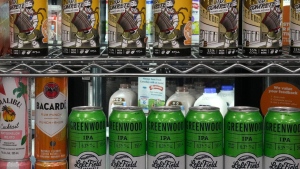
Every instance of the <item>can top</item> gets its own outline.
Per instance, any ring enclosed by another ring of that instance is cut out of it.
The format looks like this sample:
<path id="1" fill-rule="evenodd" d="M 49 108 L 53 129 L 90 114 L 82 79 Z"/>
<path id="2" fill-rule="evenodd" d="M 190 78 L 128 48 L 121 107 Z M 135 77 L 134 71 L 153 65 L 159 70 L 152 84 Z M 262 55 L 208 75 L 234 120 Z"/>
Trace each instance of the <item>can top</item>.
<path id="1" fill-rule="evenodd" d="M 190 107 L 189 110 L 196 111 L 205 112 L 216 111 L 220 111 L 220 108 L 211 106 L 196 106 L 194 107 Z"/>
<path id="2" fill-rule="evenodd" d="M 135 106 L 116 106 L 118 107 L 113 107 L 113 110 L 118 111 L 129 112 L 140 111 L 143 109 L 141 107 Z"/>
<path id="3" fill-rule="evenodd" d="M 45 72 L 47 74 L 58 74 L 67 73 L 67 71 L 58 69 L 50 69 Z"/>
<path id="4" fill-rule="evenodd" d="M 158 107 L 153 107 L 152 110 L 154 111 L 169 112 L 177 111 L 181 111 L 181 108 L 178 106 L 160 106 Z"/>
<path id="5" fill-rule="evenodd" d="M 300 112 L 300 109 L 299 108 L 289 107 L 271 107 L 267 110 L 269 111 L 282 112 L 291 113 L 296 112 Z"/>
<path id="6" fill-rule="evenodd" d="M 29 73 L 29 70 L 18 68 L 19 69 L 15 69 L 9 72 L 11 74 L 20 74 Z"/>
<path id="7" fill-rule="evenodd" d="M 102 107 L 88 106 L 79 106 L 77 107 L 73 107 L 72 110 L 75 111 L 84 111 L 84 112 L 88 111 L 103 110 L 103 108 Z"/>
<path id="8" fill-rule="evenodd" d="M 238 106 L 234 107 L 229 107 L 228 109 L 229 111 L 238 112 L 245 112 L 243 113 L 252 112 L 258 112 L 259 110 L 259 108 L 246 106 Z"/>

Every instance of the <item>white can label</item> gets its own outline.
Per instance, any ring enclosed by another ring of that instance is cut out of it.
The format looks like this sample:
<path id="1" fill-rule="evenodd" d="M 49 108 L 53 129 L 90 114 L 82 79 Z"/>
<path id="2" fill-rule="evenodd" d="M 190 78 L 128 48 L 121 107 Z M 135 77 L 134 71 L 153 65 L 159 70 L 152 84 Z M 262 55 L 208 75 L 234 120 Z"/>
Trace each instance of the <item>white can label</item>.
<path id="1" fill-rule="evenodd" d="M 77 156 L 69 155 L 69 169 L 106 169 L 106 155 L 99 156 L 96 154 L 92 152 L 84 152 Z"/>
<path id="2" fill-rule="evenodd" d="M 125 152 L 119 152 L 113 155 L 110 155 L 110 159 L 109 168 L 112 169 L 142 169 L 146 168 L 146 156 L 134 157 L 129 154 Z"/>
<path id="3" fill-rule="evenodd" d="M 264 159 L 264 169 L 299 169 L 300 165 L 300 159 L 296 159 L 292 156 L 287 154 L 281 154 L 279 155 L 278 155 L 273 158 L 272 158 L 265 156 Z"/>
<path id="4" fill-rule="evenodd" d="M 148 155 L 147 162 L 147 169 L 181 169 L 185 168 L 185 155 L 177 157 L 170 153 L 163 152 L 165 153 L 160 153 L 155 156 Z"/>
<path id="5" fill-rule="evenodd" d="M 193 156 L 186 155 L 186 169 L 223 169 L 223 155 L 218 157 L 215 157 L 208 153 L 202 152 L 200 153 L 198 153 Z"/>
<path id="6" fill-rule="evenodd" d="M 225 156 L 225 169 L 263 169 L 262 165 L 263 167 L 262 157 L 257 157 L 254 155 L 250 153 L 243 153 L 236 157 Z M 265 169 L 267 169 L 266 167 Z"/>

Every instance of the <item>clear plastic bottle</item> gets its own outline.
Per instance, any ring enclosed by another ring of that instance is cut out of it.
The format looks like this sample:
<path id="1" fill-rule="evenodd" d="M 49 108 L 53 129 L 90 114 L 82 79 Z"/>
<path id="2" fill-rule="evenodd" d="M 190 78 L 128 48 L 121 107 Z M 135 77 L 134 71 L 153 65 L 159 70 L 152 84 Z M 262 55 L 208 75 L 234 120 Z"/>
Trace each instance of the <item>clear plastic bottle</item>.
<path id="1" fill-rule="evenodd" d="M 217 94 L 226 102 L 227 106 L 228 107 L 233 107 L 235 105 L 234 102 L 234 93 L 233 86 L 229 85 L 223 85 L 221 88 L 220 92 Z"/>
<path id="2" fill-rule="evenodd" d="M 204 88 L 204 92 L 203 95 L 198 98 L 194 104 L 194 106 L 210 106 L 219 107 L 221 112 L 224 117 L 227 112 L 227 106 L 226 104 L 220 96 L 219 97 L 216 91 L 216 88 Z"/>

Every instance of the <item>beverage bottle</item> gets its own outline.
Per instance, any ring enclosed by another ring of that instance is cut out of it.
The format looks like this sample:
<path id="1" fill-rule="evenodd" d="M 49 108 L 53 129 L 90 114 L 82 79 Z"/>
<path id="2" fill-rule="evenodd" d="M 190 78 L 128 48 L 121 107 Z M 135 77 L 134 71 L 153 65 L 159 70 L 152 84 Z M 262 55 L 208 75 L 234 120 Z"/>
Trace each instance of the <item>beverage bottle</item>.
<path id="1" fill-rule="evenodd" d="M 226 102 L 227 106 L 228 107 L 234 107 L 234 93 L 233 86 L 229 85 L 223 85 L 221 88 L 220 92 L 217 94 Z"/>

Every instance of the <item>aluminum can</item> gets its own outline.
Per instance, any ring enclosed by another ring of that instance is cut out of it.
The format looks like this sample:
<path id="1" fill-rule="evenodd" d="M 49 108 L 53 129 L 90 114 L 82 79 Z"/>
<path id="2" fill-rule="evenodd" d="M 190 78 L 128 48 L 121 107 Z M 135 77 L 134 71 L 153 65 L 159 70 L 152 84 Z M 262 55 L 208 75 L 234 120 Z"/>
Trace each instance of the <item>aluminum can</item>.
<path id="1" fill-rule="evenodd" d="M 108 56 L 127 56 L 131 57 L 146 56 L 146 45 L 147 41 L 146 34 L 146 0 L 108 0 L 108 29 L 109 33 L 108 44 Z"/>
<path id="2" fill-rule="evenodd" d="M 94 55 L 100 55 L 100 40 L 99 36 L 100 28 L 100 0 L 63 0 L 62 3 L 62 36 L 61 34 L 62 40 L 62 51 L 64 55 L 71 56 L 75 56 L 82 57 Z"/>
<path id="3" fill-rule="evenodd" d="M 219 109 L 220 108 L 208 106 L 200 106 L 198 107 L 193 107 L 189 108 L 189 112 L 187 114 L 185 124 L 186 122 L 186 169 L 195 169 L 199 168 L 204 169 L 223 169 L 223 117 Z"/>
<path id="4" fill-rule="evenodd" d="M 238 46 L 239 24 L 239 4 L 240 0 L 218 0 L 216 1 L 210 1 L 208 2 L 204 1 L 200 1 L 200 28 L 199 39 L 200 37 L 199 46 L 199 56 L 236 56 L 238 53 Z"/>
<path id="5" fill-rule="evenodd" d="M 68 77 L 40 77 L 35 79 L 35 94 L 36 98 L 35 100 L 36 104 L 35 125 L 35 158 L 38 160 L 61 160 L 66 159 L 67 155 L 67 135 L 68 105 Z M 55 74 L 65 73 L 63 71 L 53 69 L 46 72 L 48 74 L 50 73 Z"/>
<path id="6" fill-rule="evenodd" d="M 152 108 L 149 115 L 147 119 L 147 136 L 148 146 L 147 169 L 160 169 L 162 168 L 167 169 L 181 169 L 185 168 L 185 120 L 184 116 L 181 111 L 180 107 L 176 106 L 170 106 L 172 107 L 164 106 Z"/>
<path id="7" fill-rule="evenodd" d="M 300 42 L 298 30 L 300 30 L 300 17 L 297 17 L 299 13 L 300 3 L 299 1 L 287 1 L 290 2 L 290 19 L 290 27 L 289 31 L 290 43 L 290 50 L 289 50 L 291 55 L 300 55 L 300 46 L 299 42 Z M 284 8 L 286 8 L 285 6 Z M 284 33 L 283 34 L 284 36 Z"/>
<path id="8" fill-rule="evenodd" d="M 300 109 L 296 108 L 288 107 L 273 107 L 268 109 L 268 112 L 264 120 L 264 127 L 265 131 L 264 140 L 264 168 L 269 168 L 271 169 L 276 168 L 295 169 L 300 168 L 300 134 Z"/>
<path id="9" fill-rule="evenodd" d="M 243 168 L 248 169 L 263 169 L 263 118 L 260 113 L 258 108 L 240 106 L 242 107 L 231 107 L 227 109 L 229 110 L 225 116 L 224 123 L 224 137 L 225 169 L 239 169 Z"/>
<path id="10" fill-rule="evenodd" d="M 30 88 L 29 79 L 26 77 L 0 77 L 0 118 L 0 135 L 1 139 L 0 144 L 0 159 L 14 160 L 25 159 L 30 158 L 31 154 L 31 110 L 30 105 L 31 105 L 29 96 L 30 92 Z M 29 71 L 21 69 L 17 69 L 11 72 L 13 74 L 28 74 Z"/>
<path id="11" fill-rule="evenodd" d="M 100 169 L 106 169 L 106 117 L 101 107 L 96 107 L 82 106 L 72 108 L 72 112 L 69 116 L 68 125 L 68 135 L 69 157 L 69 169 L 80 169 L 87 164 L 90 164 L 85 167 L 88 167 Z"/>
<path id="12" fill-rule="evenodd" d="M 22 160 L 0 160 L 0 168 L 3 169 L 31 169 L 31 163 L 30 159 L 24 159 Z"/>
<path id="13" fill-rule="evenodd" d="M 243 54 L 247 56 L 277 56 L 282 54 L 282 34 L 283 4 L 283 0 L 248 0 L 246 1 L 240 1 L 243 2 L 242 8 L 243 8 L 242 23 L 242 27 L 243 33 L 242 31 L 243 41 Z"/>
<path id="14" fill-rule="evenodd" d="M 110 162 L 109 169 L 121 169 L 125 168 L 138 169 L 142 169 L 146 168 L 146 119 L 145 115 L 140 107 L 132 106 L 125 107 L 114 107 L 112 113 L 109 118 L 109 152 Z"/>
<path id="15" fill-rule="evenodd" d="M 37 161 L 35 164 L 35 169 L 68 169 L 67 161 L 65 160 L 61 160 L 59 161 Z"/>
<path id="16" fill-rule="evenodd" d="M 192 0 L 155 0 L 153 4 L 153 12 L 154 36 L 153 53 L 155 56 L 170 57 L 189 57 L 191 54 L 192 29 L 192 20 L 191 22 L 192 14 Z"/>
<path id="17" fill-rule="evenodd" d="M 11 55 L 14 56 L 32 57 L 33 56 L 48 56 L 48 19 L 47 21 L 48 16 L 48 12 L 47 8 L 48 2 L 47 0 L 9 0 L 10 25 L 10 39 Z"/>

